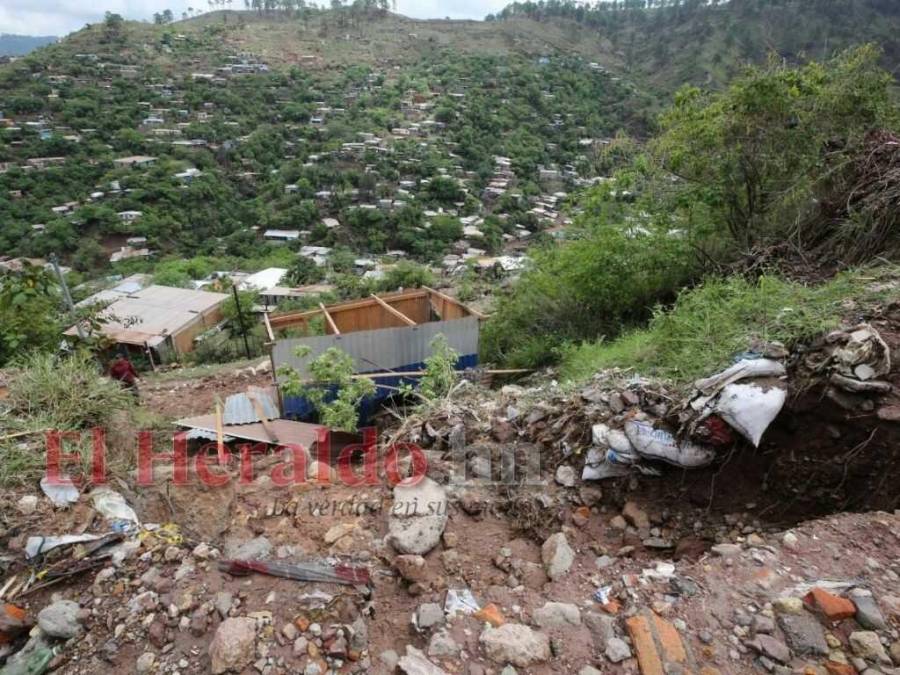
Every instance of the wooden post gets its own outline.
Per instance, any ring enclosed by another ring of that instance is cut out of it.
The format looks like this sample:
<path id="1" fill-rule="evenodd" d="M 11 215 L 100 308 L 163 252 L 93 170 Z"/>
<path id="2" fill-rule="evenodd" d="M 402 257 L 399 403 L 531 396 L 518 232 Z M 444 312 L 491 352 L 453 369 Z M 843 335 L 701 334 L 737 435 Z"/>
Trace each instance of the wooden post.
<path id="1" fill-rule="evenodd" d="M 405 323 L 409 326 L 417 326 L 416 322 L 411 319 L 401 312 L 390 305 L 374 293 L 370 296 L 382 307 L 391 314 Z"/>

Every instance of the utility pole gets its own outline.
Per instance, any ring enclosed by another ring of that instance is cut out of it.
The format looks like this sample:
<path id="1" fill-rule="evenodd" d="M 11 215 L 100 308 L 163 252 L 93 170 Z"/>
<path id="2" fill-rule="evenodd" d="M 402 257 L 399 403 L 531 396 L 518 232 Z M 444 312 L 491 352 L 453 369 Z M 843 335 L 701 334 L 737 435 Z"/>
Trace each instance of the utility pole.
<path id="1" fill-rule="evenodd" d="M 74 322 L 80 339 L 85 340 L 86 336 L 80 323 L 77 319 L 76 310 L 66 281 L 59 266 L 56 254 L 50 254 L 50 262 L 58 279 L 61 286 L 65 302 Z"/>
<path id="2" fill-rule="evenodd" d="M 232 285 L 232 289 L 236 305 L 238 321 L 243 339 L 247 359 L 249 360 L 251 356 L 246 330 L 243 318 L 241 304 L 236 286 Z"/>

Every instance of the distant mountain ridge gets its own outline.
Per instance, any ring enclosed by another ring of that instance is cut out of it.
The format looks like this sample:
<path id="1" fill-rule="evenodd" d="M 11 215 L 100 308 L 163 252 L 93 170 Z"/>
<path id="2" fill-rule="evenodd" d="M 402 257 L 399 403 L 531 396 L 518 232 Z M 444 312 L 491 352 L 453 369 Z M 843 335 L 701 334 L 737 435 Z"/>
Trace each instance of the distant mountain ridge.
<path id="1" fill-rule="evenodd" d="M 0 35 L 0 56 L 20 56 L 25 55 L 36 49 L 58 41 L 57 36 L 35 36 L 8 34 L 4 33 Z"/>

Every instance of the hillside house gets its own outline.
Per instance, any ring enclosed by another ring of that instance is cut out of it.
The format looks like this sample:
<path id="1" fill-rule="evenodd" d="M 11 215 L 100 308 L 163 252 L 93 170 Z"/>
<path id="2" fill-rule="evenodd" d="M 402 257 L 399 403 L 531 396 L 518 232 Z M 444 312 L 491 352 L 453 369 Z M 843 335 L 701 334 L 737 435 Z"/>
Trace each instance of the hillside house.
<path id="1" fill-rule="evenodd" d="M 296 241 L 300 239 L 301 234 L 299 230 L 268 229 L 264 232 L 263 237 L 266 241 L 275 244 L 284 244 L 292 241 Z"/>
<path id="2" fill-rule="evenodd" d="M 127 211 L 118 212 L 117 215 L 122 222 L 129 223 L 134 222 L 141 218 L 142 214 L 142 211 L 130 210 L 125 210 Z"/>
<path id="3" fill-rule="evenodd" d="M 146 258 L 153 254 L 148 248 L 137 248 L 130 246 L 122 246 L 119 250 L 112 253 L 109 259 L 110 263 L 115 263 L 136 258 Z"/>
<path id="4" fill-rule="evenodd" d="M 195 337 L 222 321 L 222 304 L 230 297 L 226 294 L 154 285 L 136 290 L 124 289 L 125 292 L 102 291 L 79 304 L 109 303 L 100 314 L 110 320 L 99 329 L 117 345 L 142 351 L 150 350 L 155 361 L 165 363 L 193 350 Z M 69 336 L 77 335 L 77 328 L 73 326 L 64 333 Z"/>
<path id="5" fill-rule="evenodd" d="M 137 155 L 124 157 L 113 160 L 114 165 L 118 168 L 138 168 L 150 166 L 156 162 L 156 157 Z"/>

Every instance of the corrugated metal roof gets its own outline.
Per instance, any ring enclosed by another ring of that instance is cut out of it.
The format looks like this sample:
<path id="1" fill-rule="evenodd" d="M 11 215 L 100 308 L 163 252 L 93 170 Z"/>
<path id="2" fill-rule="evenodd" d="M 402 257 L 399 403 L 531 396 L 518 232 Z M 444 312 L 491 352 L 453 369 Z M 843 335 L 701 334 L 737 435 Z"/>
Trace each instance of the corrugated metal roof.
<path id="1" fill-rule="evenodd" d="M 280 411 L 277 404 L 270 393 L 260 390 L 230 395 L 226 400 L 223 415 L 223 420 L 225 424 L 241 425 L 255 423 L 261 421 L 255 407 L 259 407 L 267 420 L 280 418 Z M 255 398 L 258 406 L 254 407 L 251 397 Z"/>
<path id="2" fill-rule="evenodd" d="M 103 333 L 117 339 L 120 334 L 130 331 L 158 336 L 175 335 L 195 321 L 198 316 L 222 304 L 229 296 L 225 294 L 154 285 L 127 296 L 116 294 L 115 298 L 110 297 L 110 292 L 101 292 L 98 296 L 114 300 L 101 314 L 111 320 L 102 327 Z M 74 335 L 74 327 L 65 332 Z"/>

